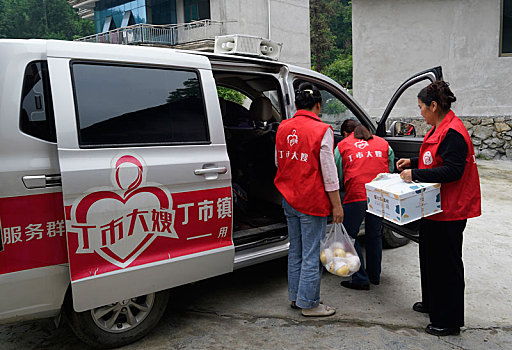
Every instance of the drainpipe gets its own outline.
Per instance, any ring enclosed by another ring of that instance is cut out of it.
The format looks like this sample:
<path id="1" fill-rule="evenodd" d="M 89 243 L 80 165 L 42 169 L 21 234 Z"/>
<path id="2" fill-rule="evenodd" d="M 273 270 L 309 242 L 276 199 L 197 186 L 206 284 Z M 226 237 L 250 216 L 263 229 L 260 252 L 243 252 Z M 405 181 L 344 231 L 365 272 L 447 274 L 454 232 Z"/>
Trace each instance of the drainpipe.
<path id="1" fill-rule="evenodd" d="M 271 0 L 268 0 L 268 38 L 270 41 L 271 37 L 271 5 Z"/>

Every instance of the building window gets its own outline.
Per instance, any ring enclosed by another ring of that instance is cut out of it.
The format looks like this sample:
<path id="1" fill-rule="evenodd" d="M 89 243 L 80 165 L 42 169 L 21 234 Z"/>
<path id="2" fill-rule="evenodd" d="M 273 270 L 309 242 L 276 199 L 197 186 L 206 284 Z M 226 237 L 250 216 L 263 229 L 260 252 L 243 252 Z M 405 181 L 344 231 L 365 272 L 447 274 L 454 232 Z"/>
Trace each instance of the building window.
<path id="1" fill-rule="evenodd" d="M 502 0 L 502 20 L 501 25 L 502 23 L 501 30 L 501 55 L 512 56 L 512 0 Z"/>
<path id="2" fill-rule="evenodd" d="M 147 9 L 146 0 L 102 0 L 96 2 L 94 12 L 96 32 L 99 33 L 106 29 L 107 31 L 112 29 L 122 27 L 128 18 L 128 25 L 142 23 L 147 23 Z M 127 12 L 131 11 L 131 16 L 127 17 Z M 105 24 L 108 20 L 110 23 Z"/>
<path id="3" fill-rule="evenodd" d="M 205 107 L 197 71 L 100 64 L 74 63 L 72 66 L 78 127 L 79 143 L 82 148 L 162 145 L 190 143 L 201 144 L 209 142 L 209 137 Z"/>
<path id="4" fill-rule="evenodd" d="M 210 0 L 184 0 L 185 16 L 185 22 L 198 21 L 196 20 L 210 19 Z"/>
<path id="5" fill-rule="evenodd" d="M 108 32 L 109 31 L 115 29 L 115 25 L 112 16 L 107 16 L 105 19 L 104 25 L 103 26 L 102 33 Z"/>
<path id="6" fill-rule="evenodd" d="M 22 132 L 37 138 L 51 142 L 56 142 L 56 136 L 53 110 L 47 64 L 43 61 L 30 63 L 25 70 L 20 111 L 20 128 Z"/>
<path id="7" fill-rule="evenodd" d="M 176 24 L 177 20 L 176 9 L 176 0 L 153 0 L 148 4 L 150 4 L 149 9 L 150 15 L 148 19 L 148 23 L 160 25 L 161 24 Z"/>
<path id="8" fill-rule="evenodd" d="M 125 11 L 121 25 L 121 27 L 125 27 L 130 26 L 135 24 L 131 9 L 127 11 Z"/>

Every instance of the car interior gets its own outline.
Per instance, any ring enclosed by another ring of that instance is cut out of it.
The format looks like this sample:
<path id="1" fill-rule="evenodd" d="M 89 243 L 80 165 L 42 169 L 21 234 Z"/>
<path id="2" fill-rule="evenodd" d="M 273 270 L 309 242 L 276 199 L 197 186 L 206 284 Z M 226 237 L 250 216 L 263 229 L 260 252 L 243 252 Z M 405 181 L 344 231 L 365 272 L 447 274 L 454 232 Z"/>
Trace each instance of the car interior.
<path id="1" fill-rule="evenodd" d="M 231 166 L 233 195 L 233 237 L 235 245 L 238 249 L 248 248 L 258 244 L 285 239 L 287 234 L 286 222 L 281 205 L 281 196 L 275 187 L 273 182 L 277 169 L 275 165 L 275 139 L 278 126 L 283 118 L 281 95 L 278 81 L 271 76 L 267 75 L 214 72 L 216 83 L 219 89 L 219 100 L 223 121 L 228 154 Z"/>

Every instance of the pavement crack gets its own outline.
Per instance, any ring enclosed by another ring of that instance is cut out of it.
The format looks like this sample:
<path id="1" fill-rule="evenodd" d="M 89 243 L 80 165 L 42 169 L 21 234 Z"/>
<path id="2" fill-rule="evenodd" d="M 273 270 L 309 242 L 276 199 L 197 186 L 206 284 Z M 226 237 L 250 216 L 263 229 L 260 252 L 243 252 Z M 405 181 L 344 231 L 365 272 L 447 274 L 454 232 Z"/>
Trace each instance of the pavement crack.
<path id="1" fill-rule="evenodd" d="M 190 309 L 186 309 L 181 311 L 192 313 L 207 315 L 218 317 L 229 318 L 255 323 L 259 320 L 266 319 L 273 319 L 282 321 L 285 326 L 304 325 L 314 327 L 320 327 L 326 325 L 330 325 L 339 324 L 344 326 L 359 327 L 372 327 L 377 326 L 385 328 L 392 331 L 403 330 L 413 330 L 423 332 L 424 326 L 415 326 L 400 324 L 394 324 L 356 319 L 324 318 L 307 318 L 301 319 L 286 316 L 253 314 L 230 312 L 221 312 L 212 310 Z M 512 326 L 504 327 L 479 327 L 463 328 L 461 332 L 476 331 L 495 331 L 512 332 Z M 438 337 L 447 343 L 459 349 L 465 349 L 457 345 L 450 342 L 442 337 Z"/>
<path id="2" fill-rule="evenodd" d="M 437 338 L 447 344 L 455 348 L 456 349 L 460 349 L 464 350 L 464 348 L 459 345 L 453 343 L 447 340 L 442 337 L 440 337 L 438 336 Z"/>
<path id="3" fill-rule="evenodd" d="M 254 323 L 262 319 L 273 319 L 280 320 L 289 325 L 297 325 L 297 324 L 310 326 L 314 327 L 318 327 L 326 325 L 339 324 L 344 326 L 361 327 L 368 327 L 379 326 L 391 330 L 414 329 L 412 330 L 422 331 L 424 327 L 418 327 L 403 325 L 390 324 L 379 322 L 372 322 L 356 319 L 322 318 L 310 318 L 298 319 L 290 317 L 273 315 L 261 315 L 242 313 L 224 313 L 217 311 L 193 309 L 186 309 L 185 312 L 216 316 L 219 317 L 226 317 L 250 322 Z"/>

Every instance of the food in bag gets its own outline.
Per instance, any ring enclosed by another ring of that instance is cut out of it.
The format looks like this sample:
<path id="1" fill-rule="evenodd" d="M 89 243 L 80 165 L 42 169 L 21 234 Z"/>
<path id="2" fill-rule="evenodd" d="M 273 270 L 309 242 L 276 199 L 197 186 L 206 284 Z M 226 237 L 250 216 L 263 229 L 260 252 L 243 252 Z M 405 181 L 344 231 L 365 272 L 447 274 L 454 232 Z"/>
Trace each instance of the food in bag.
<path id="1" fill-rule="evenodd" d="M 332 261 L 333 257 L 333 253 L 331 249 L 328 248 L 324 250 L 323 249 L 320 255 L 320 259 L 323 265 L 325 266 L 327 262 L 328 261 Z"/>
<path id="2" fill-rule="evenodd" d="M 353 245 L 353 241 L 344 228 L 342 224 L 333 224 L 329 232 L 321 243 L 321 248 L 320 259 L 324 267 L 331 273 L 343 277 L 348 277 L 360 269 L 360 261 Z"/>
<path id="3" fill-rule="evenodd" d="M 350 255 L 352 256 L 347 256 L 347 263 L 348 267 L 351 272 L 355 272 L 359 270 L 360 266 L 360 261 L 358 256 Z"/>
<path id="4" fill-rule="evenodd" d="M 346 255 L 346 253 L 344 249 L 338 248 L 334 250 L 334 256 L 337 257 L 345 257 Z"/>
<path id="5" fill-rule="evenodd" d="M 348 265 L 344 263 L 340 264 L 337 269 L 335 266 L 336 275 L 344 277 L 348 275 L 350 271 Z"/>

